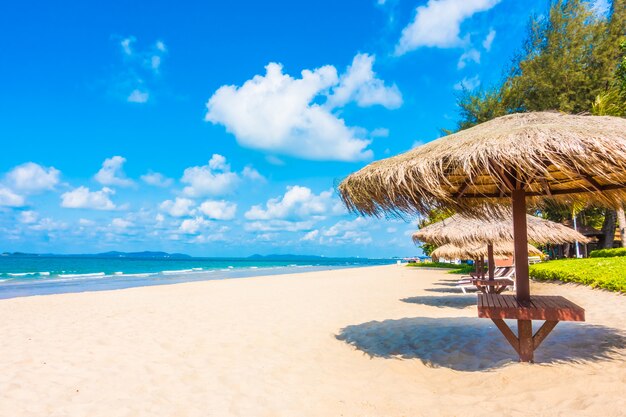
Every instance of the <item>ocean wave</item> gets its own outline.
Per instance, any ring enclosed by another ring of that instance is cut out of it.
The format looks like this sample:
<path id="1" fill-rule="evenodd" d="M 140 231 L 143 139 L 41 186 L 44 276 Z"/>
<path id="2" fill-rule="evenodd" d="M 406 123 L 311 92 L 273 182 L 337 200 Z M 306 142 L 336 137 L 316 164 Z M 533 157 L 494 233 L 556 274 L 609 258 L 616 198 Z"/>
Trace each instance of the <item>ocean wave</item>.
<path id="1" fill-rule="evenodd" d="M 59 274 L 58 276 L 61 278 L 81 278 L 86 277 L 84 278 L 91 277 L 98 277 L 107 275 L 103 272 L 99 272 L 97 273 L 93 273 L 73 274 Z"/>
<path id="2" fill-rule="evenodd" d="M 193 271 L 201 271 L 204 269 L 202 268 L 198 268 L 200 267 L 196 268 L 192 268 Z"/>
<path id="3" fill-rule="evenodd" d="M 21 277 L 26 276 L 35 275 L 38 273 L 36 272 L 23 272 L 21 273 L 7 273 L 8 276 L 15 277 Z"/>
<path id="4" fill-rule="evenodd" d="M 176 274 L 193 272 L 193 269 L 182 269 L 180 270 L 164 270 L 160 272 L 163 274 Z"/>
<path id="5" fill-rule="evenodd" d="M 124 273 L 120 271 L 116 272 L 115 272 L 112 274 L 118 276 L 120 275 L 124 275 Z"/>

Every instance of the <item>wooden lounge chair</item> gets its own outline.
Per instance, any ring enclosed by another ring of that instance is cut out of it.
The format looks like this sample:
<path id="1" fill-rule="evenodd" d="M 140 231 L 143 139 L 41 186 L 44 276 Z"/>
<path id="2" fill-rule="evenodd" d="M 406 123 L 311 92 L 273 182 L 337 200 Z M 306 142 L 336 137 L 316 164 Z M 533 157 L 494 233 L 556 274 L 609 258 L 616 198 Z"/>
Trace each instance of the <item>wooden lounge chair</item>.
<path id="1" fill-rule="evenodd" d="M 514 270 L 514 266 L 508 266 L 504 267 L 498 267 L 494 272 L 494 279 L 499 281 L 495 284 L 498 288 L 499 293 L 505 290 L 506 288 L 512 286 L 515 290 Z M 482 283 L 488 280 L 484 278 L 476 278 L 472 277 L 462 279 L 457 282 L 457 288 L 461 288 L 464 294 L 470 289 L 482 290 L 481 286 L 488 285 Z"/>

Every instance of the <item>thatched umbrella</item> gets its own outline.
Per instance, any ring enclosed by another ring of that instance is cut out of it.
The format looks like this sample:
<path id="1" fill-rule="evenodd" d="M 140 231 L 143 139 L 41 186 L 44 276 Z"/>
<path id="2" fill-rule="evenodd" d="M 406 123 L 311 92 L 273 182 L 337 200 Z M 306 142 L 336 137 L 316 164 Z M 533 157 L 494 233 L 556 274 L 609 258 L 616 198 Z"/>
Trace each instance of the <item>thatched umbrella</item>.
<path id="1" fill-rule="evenodd" d="M 515 247 L 515 259 L 517 302 L 530 306 L 530 297 L 527 254 L 527 204 L 538 205 L 547 200 L 568 204 L 577 202 L 599 204 L 615 207 L 626 199 L 626 119 L 607 116 L 578 116 L 552 112 L 538 112 L 506 115 L 434 141 L 397 156 L 373 163 L 346 178 L 338 187 L 343 201 L 350 210 L 368 215 L 426 213 L 435 208 L 453 208 L 460 212 L 483 212 L 487 208 L 512 206 Z M 533 342 L 531 319 L 518 320 L 520 359 L 530 361 L 538 342 Z"/>
<path id="2" fill-rule="evenodd" d="M 487 214 L 482 218 L 473 217 L 460 214 L 455 214 L 450 217 L 441 221 L 427 226 L 414 233 L 412 237 L 414 241 L 422 241 L 438 245 L 451 243 L 457 246 L 463 246 L 479 244 L 486 244 L 486 255 L 489 267 L 489 279 L 493 279 L 494 268 L 493 249 L 492 243 L 498 241 L 506 241 L 513 242 L 513 220 L 511 214 L 489 219 Z M 587 244 L 590 240 L 576 231 L 564 225 L 533 216 L 527 214 L 528 240 L 535 244 L 562 244 L 577 241 Z"/>
<path id="3" fill-rule="evenodd" d="M 487 245 L 473 244 L 462 246 L 458 246 L 450 243 L 440 246 L 431 253 L 432 258 L 442 258 L 450 260 L 457 259 L 475 259 L 486 258 L 488 250 Z M 510 242 L 494 242 L 492 251 L 494 258 L 502 257 L 507 258 L 514 254 L 514 246 L 512 241 Z M 534 256 L 539 256 L 543 253 L 535 247 L 529 244 L 528 247 L 528 254 Z"/>

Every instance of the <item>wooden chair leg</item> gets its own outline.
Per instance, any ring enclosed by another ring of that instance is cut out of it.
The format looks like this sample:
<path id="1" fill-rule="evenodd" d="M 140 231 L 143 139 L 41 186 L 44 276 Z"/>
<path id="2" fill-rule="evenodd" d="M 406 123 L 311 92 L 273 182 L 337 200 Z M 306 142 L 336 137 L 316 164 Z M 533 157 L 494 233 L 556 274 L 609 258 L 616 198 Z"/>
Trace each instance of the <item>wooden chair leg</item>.
<path id="1" fill-rule="evenodd" d="M 519 355 L 520 354 L 519 345 L 519 339 L 509 327 L 503 319 L 492 318 L 492 320 L 497 327 L 511 345 Z"/>

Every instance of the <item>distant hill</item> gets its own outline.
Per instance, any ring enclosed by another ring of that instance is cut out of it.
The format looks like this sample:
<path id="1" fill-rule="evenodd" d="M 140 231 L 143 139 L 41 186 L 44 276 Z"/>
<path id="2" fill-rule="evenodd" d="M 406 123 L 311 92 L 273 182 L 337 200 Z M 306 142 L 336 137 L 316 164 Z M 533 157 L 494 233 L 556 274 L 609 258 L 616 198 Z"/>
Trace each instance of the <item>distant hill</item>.
<path id="1" fill-rule="evenodd" d="M 275 254 L 265 255 L 255 254 L 248 257 L 248 259 L 259 260 L 282 260 L 303 261 L 314 260 L 329 259 L 328 257 L 313 255 L 305 255 L 283 254 Z M 340 257 L 340 259 L 358 259 L 353 257 Z"/>
<path id="2" fill-rule="evenodd" d="M 10 253 L 3 253 L 2 256 L 21 257 L 78 257 L 101 258 L 136 258 L 159 259 L 181 259 L 192 258 L 188 255 L 179 253 L 170 253 L 154 251 L 132 252 L 128 252 L 110 251 L 110 252 L 91 254 L 35 254 L 18 252 Z"/>

